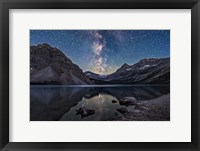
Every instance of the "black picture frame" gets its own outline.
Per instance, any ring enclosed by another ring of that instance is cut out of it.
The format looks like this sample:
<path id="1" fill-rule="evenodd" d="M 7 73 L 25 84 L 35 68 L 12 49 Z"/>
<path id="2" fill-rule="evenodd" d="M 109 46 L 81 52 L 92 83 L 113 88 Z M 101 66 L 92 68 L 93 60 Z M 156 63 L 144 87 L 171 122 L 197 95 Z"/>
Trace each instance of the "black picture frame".
<path id="1" fill-rule="evenodd" d="M 90 0 L 30 0 L 0 0 L 0 31 L 1 35 L 0 40 L 0 109 L 0 148 L 5 151 L 10 150 L 14 151 L 15 150 L 64 150 L 161 150 L 165 151 L 170 150 L 183 151 L 200 151 L 200 110 L 199 94 L 198 92 L 200 84 L 199 80 L 200 72 L 200 52 L 199 54 L 200 46 L 200 4 L 199 0 L 98 0 L 94 1 Z M 191 90 L 192 95 L 191 100 L 192 100 L 191 117 L 192 120 L 191 125 L 192 130 L 191 131 L 191 142 L 173 142 L 175 143 L 167 142 L 146 142 L 134 143 L 122 142 L 124 143 L 108 142 L 109 143 L 103 142 L 86 143 L 78 142 L 71 143 L 65 142 L 59 142 L 49 143 L 45 142 L 41 143 L 36 142 L 32 143 L 28 142 L 9 142 L 9 73 L 9 9 L 75 9 L 80 9 L 191 9 L 191 28 L 192 26 L 191 37 L 192 64 L 191 68 L 192 70 L 191 75 L 192 79 L 191 81 L 192 85 Z"/>

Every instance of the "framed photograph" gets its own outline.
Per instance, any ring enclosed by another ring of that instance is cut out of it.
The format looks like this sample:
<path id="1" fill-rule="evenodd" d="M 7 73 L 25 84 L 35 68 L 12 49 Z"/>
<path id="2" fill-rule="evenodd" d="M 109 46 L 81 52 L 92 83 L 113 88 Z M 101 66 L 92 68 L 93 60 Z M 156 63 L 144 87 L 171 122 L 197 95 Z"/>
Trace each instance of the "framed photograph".
<path id="1" fill-rule="evenodd" d="M 199 141 L 199 110 L 200 106 L 198 93 L 199 85 L 199 20 L 199 10 L 200 4 L 198 0 L 192 1 L 188 0 L 172 1 L 168 0 L 160 1 L 153 0 L 149 1 L 141 0 L 89 1 L 85 0 L 81 1 L 29 0 L 1 0 L 1 19 L 0 23 L 1 41 L 0 85 L 1 125 L 1 150 L 8 150 L 128 150 L 200 150 Z"/>

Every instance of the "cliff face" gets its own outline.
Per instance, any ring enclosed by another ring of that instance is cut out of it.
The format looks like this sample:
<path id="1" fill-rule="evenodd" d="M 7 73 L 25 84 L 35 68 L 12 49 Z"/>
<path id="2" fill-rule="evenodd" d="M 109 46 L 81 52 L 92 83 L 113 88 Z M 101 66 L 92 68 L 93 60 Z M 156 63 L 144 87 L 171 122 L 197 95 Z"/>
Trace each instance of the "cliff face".
<path id="1" fill-rule="evenodd" d="M 30 78 L 31 84 L 82 84 L 91 84 L 91 82 L 87 76 L 85 76 L 85 75 L 81 69 L 62 53 L 59 49 L 51 47 L 50 45 L 46 44 L 40 44 L 42 45 L 32 46 L 30 48 Z"/>

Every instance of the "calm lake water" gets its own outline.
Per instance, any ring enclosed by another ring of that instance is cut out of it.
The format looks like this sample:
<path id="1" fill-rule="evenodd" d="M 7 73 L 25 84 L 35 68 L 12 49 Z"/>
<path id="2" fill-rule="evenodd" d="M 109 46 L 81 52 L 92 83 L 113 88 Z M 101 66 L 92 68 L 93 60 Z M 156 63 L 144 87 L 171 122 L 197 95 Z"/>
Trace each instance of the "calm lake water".
<path id="1" fill-rule="evenodd" d="M 170 87 L 168 86 L 122 86 L 98 86 L 94 87 L 74 86 L 42 86 L 40 85 L 36 86 L 31 86 L 30 91 L 30 120 L 33 121 L 107 121 L 116 119 L 120 115 L 117 109 L 124 107 L 134 112 L 136 105 L 129 105 L 125 106 L 119 102 L 127 97 L 133 98 L 138 102 L 140 102 L 154 99 L 170 93 Z"/>

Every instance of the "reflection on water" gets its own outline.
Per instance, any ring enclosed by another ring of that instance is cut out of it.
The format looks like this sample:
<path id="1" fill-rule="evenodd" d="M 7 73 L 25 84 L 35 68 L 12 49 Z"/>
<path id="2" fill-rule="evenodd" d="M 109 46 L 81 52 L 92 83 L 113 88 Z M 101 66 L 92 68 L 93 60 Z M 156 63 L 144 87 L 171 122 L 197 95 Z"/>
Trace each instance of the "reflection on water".
<path id="1" fill-rule="evenodd" d="M 123 107 L 131 111 L 135 111 L 136 105 L 134 105 L 134 101 L 139 102 L 144 102 L 157 98 L 166 94 L 169 94 L 170 90 L 169 86 L 116 86 L 86 87 L 72 86 L 74 87 L 66 86 L 43 86 L 31 86 L 30 93 L 30 121 L 55 121 L 59 120 L 70 121 L 78 121 L 82 120 L 91 121 L 104 121 L 116 119 L 116 116 L 120 116 L 118 110 Z M 120 101 L 126 98 L 132 101 L 127 104 L 123 104 L 125 103 Z"/>

